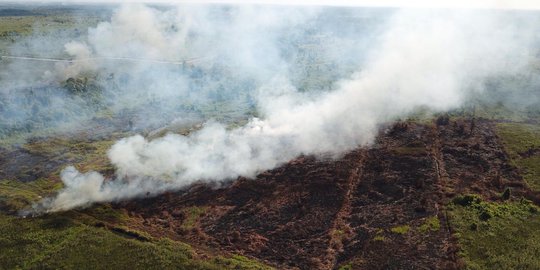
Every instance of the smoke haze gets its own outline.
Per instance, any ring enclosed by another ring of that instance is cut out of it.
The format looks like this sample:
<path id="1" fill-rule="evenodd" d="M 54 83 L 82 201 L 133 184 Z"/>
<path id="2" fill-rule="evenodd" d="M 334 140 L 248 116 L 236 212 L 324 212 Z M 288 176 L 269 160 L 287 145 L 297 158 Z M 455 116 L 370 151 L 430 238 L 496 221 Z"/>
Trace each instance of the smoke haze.
<path id="1" fill-rule="evenodd" d="M 207 119 L 201 129 L 186 136 L 171 133 L 160 138 L 150 139 L 137 135 L 119 140 L 107 153 L 116 170 L 115 178 L 108 179 L 96 172 L 79 172 L 73 167 L 68 167 L 60 174 L 65 187 L 54 197 L 48 198 L 34 205 L 35 211 L 61 211 L 98 202 L 114 201 L 183 188 L 197 181 L 216 182 L 232 180 L 240 176 L 251 178 L 266 170 L 274 168 L 300 155 L 313 155 L 321 157 L 337 157 L 357 147 L 370 145 L 383 124 L 405 117 L 421 108 L 442 112 L 457 108 L 473 97 L 489 96 L 489 82 L 498 77 L 530 75 L 535 73 L 537 34 L 538 17 L 536 13 L 497 11 L 422 9 L 361 9 L 350 11 L 311 7 L 295 8 L 251 6 L 182 6 L 171 8 L 160 8 L 141 5 L 126 5 L 115 11 L 110 20 L 88 30 L 87 36 L 64 44 L 65 53 L 80 61 L 59 65 L 43 75 L 41 79 L 59 81 L 85 74 L 96 74 L 100 79 L 114 73 L 114 78 L 99 82 L 114 102 L 111 106 L 117 110 L 133 107 L 141 124 L 153 123 L 167 114 L 168 121 L 185 115 L 186 111 L 176 107 L 182 102 L 202 106 L 217 99 L 237 104 L 252 104 L 258 114 L 241 127 L 231 127 L 219 120 Z M 209 57 L 206 62 L 192 68 L 171 64 L 157 64 L 156 61 L 171 62 L 198 57 Z M 118 62 L 99 61 L 103 58 L 121 57 L 142 59 L 146 61 Z M 528 99 L 519 90 L 501 86 L 500 91 L 510 91 L 518 99 Z M 330 64 L 313 67 L 301 61 L 307 57 L 310 63 L 322 60 Z M 146 102 L 151 97 L 161 101 L 157 107 L 148 107 Z M 537 82 L 531 80 L 527 87 L 536 89 Z M 313 77 L 322 79 L 323 83 L 313 83 Z M 352 28 L 347 20 L 358 21 Z M 194 75 L 194 69 L 205 75 Z"/>

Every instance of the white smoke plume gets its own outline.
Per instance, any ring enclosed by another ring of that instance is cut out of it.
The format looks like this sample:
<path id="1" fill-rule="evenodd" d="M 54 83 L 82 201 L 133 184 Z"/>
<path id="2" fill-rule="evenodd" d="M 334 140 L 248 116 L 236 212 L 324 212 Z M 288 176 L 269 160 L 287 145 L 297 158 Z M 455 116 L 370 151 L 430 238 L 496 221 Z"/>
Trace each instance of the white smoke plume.
<path id="1" fill-rule="evenodd" d="M 103 117 L 104 113 L 134 124 L 121 128 L 143 132 L 161 127 L 175 120 L 182 122 L 208 117 L 208 108 L 217 103 L 225 103 L 235 109 L 236 115 L 229 115 L 230 120 L 240 118 L 254 109 L 254 94 L 257 87 L 277 74 L 287 74 L 293 59 L 281 55 L 293 41 L 302 39 L 308 20 L 312 20 L 317 14 L 317 8 L 298 9 L 279 7 L 183 5 L 177 8 L 169 6 L 150 7 L 138 4 L 121 6 L 113 11 L 107 6 L 97 7 L 113 14 L 100 22 L 94 22 L 94 15 L 78 18 L 76 11 L 72 16 L 82 21 L 71 28 L 78 29 L 37 30 L 32 36 L 19 38 L 5 53 L 14 56 L 29 56 L 30 61 L 9 60 L 0 62 L 0 140 L 26 131 L 29 136 L 35 133 L 43 136 L 47 129 L 60 133 L 94 127 L 93 119 Z M 81 13 L 90 15 L 96 7 L 83 7 Z M 289 40 L 279 45 L 277 40 Z M 70 61 L 46 61 L 66 59 Z"/>
<path id="2" fill-rule="evenodd" d="M 406 116 L 419 108 L 429 108 L 434 111 L 444 111 L 460 106 L 472 92 L 490 91 L 484 87 L 485 80 L 493 76 L 518 74 L 528 69 L 534 59 L 535 31 L 527 27 L 532 19 L 497 11 L 437 10 L 430 9 L 400 10 L 395 13 L 381 32 L 372 39 L 373 44 L 366 56 L 350 55 L 359 59 L 358 70 L 334 85 L 332 91 L 315 93 L 299 91 L 291 82 L 286 61 L 275 46 L 278 35 L 272 34 L 305 22 L 305 14 L 284 19 L 261 9 L 241 9 L 234 32 L 218 29 L 177 12 L 166 18 L 156 15 L 159 11 L 142 6 L 122 8 L 111 22 L 101 24 L 89 33 L 89 45 L 73 44 L 65 46 L 72 54 L 88 57 L 89 48 L 99 55 L 125 53 L 142 54 L 153 59 L 179 58 L 184 56 L 183 48 L 187 46 L 201 46 L 201 51 L 212 50 L 206 39 L 198 40 L 195 44 L 185 45 L 189 30 L 184 30 L 172 40 L 167 38 L 167 19 L 184 20 L 182 24 L 192 28 L 194 24 L 210 36 L 217 35 L 218 41 L 227 44 L 214 51 L 219 54 L 229 54 L 229 59 L 235 61 L 243 76 L 254 77 L 260 82 L 255 92 L 259 118 L 252 118 L 245 126 L 229 129 L 226 125 L 213 121 L 206 122 L 202 129 L 187 136 L 172 134 L 151 141 L 139 135 L 121 139 L 108 151 L 108 157 L 116 169 L 115 179 L 106 179 L 97 172 L 80 173 L 73 167 L 66 168 L 61 175 L 65 187 L 53 198 L 47 198 L 34 207 L 39 211 L 61 211 L 98 202 L 115 201 L 184 188 L 197 181 L 213 182 L 234 179 L 240 176 L 253 177 L 259 173 L 276 167 L 300 155 L 309 155 L 337 157 L 357 147 L 370 145 L 382 124 Z M 266 29 L 275 29 L 260 43 L 255 37 L 262 37 L 257 24 L 263 24 Z M 148 81 L 151 87 L 173 87 L 154 81 Z M 231 50 L 233 44 L 239 46 L 236 51 L 222 51 L 223 47 Z"/>

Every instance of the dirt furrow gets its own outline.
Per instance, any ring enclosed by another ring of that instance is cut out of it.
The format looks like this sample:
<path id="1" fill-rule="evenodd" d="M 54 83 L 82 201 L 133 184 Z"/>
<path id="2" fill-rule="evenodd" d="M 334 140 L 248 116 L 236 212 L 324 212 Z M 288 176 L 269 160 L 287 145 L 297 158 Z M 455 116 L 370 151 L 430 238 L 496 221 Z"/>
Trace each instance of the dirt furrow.
<path id="1" fill-rule="evenodd" d="M 330 242 L 330 246 L 328 250 L 326 262 L 328 262 L 325 269 L 330 269 L 337 268 L 338 255 L 343 252 L 344 245 L 343 242 L 344 239 L 350 239 L 353 235 L 353 230 L 347 221 L 351 214 L 352 210 L 352 205 L 354 193 L 361 178 L 364 161 L 366 156 L 365 152 L 361 150 L 357 150 L 358 154 L 355 156 L 356 164 L 350 171 L 349 177 L 347 181 L 346 191 L 341 208 L 338 212 L 329 232 Z"/>

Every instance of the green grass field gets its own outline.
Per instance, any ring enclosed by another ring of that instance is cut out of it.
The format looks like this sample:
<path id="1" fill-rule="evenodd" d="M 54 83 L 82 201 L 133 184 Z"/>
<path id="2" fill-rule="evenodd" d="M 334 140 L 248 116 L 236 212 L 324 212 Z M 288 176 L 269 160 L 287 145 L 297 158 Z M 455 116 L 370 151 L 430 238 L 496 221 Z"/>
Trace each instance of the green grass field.
<path id="1" fill-rule="evenodd" d="M 461 248 L 461 257 L 465 260 L 466 269 L 476 270 L 485 269 L 540 269 L 540 233 L 540 216 L 538 207 L 526 200 L 518 202 L 506 202 L 500 203 L 483 201 L 474 195 L 465 195 L 457 198 L 449 208 L 450 219 Z"/>
<path id="2" fill-rule="evenodd" d="M 521 171 L 521 173 L 528 184 L 533 189 L 540 190 L 540 151 L 536 151 L 540 148 L 540 126 L 536 125 L 519 123 L 501 123 L 497 125 L 497 131 L 505 147 L 505 149 L 510 156 L 514 165 L 518 167 Z M 528 151 L 532 151 L 531 154 L 527 154 Z"/>

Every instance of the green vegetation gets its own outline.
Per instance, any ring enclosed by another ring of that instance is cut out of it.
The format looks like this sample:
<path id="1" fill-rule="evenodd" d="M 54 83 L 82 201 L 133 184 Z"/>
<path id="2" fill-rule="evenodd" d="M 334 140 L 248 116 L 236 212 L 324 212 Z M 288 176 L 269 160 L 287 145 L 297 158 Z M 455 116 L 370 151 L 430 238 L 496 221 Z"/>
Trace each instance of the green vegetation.
<path id="1" fill-rule="evenodd" d="M 433 216 L 428 218 L 424 221 L 426 222 L 417 228 L 421 232 L 425 232 L 432 231 L 434 232 L 439 231 L 441 226 L 439 218 L 437 216 Z"/>
<path id="2" fill-rule="evenodd" d="M 399 225 L 401 226 L 397 226 L 390 229 L 391 232 L 398 234 L 406 234 L 410 231 L 411 227 L 408 225 Z"/>
<path id="3" fill-rule="evenodd" d="M 353 266 L 351 262 L 348 263 L 343 265 L 339 267 L 339 270 L 352 270 L 353 268 Z"/>
<path id="4" fill-rule="evenodd" d="M 113 170 L 112 166 L 108 160 L 106 154 L 108 150 L 113 143 L 115 139 L 104 141 L 94 141 L 84 142 L 58 138 L 53 139 L 41 140 L 30 142 L 22 146 L 24 152 L 37 157 L 42 157 L 30 164 L 23 164 L 24 160 L 21 160 L 21 167 L 11 168 L 12 172 L 4 171 L 0 167 L 0 172 L 11 179 L 0 179 L 0 209 L 10 212 L 15 212 L 30 206 L 32 204 L 62 188 L 62 183 L 59 178 L 60 172 L 64 167 L 65 164 L 72 164 L 79 169 L 83 171 L 97 171 L 104 172 Z M 19 179 L 29 175 L 36 175 L 37 180 L 23 182 Z M 114 213 L 109 211 L 101 213 L 106 215 L 105 218 L 111 218 L 108 214 Z M 102 208 L 95 208 L 95 212 Z"/>
<path id="5" fill-rule="evenodd" d="M 95 25 L 102 19 L 103 15 L 96 11 L 85 14 L 79 12 L 76 17 L 61 9 L 47 8 L 49 9 L 31 10 L 26 10 L 24 16 L 18 16 L 21 14 L 1 14 L 0 19 L 0 51 L 5 50 L 22 36 L 27 36 L 35 32 L 44 33 L 63 30 L 84 31 L 90 26 Z"/>
<path id="6" fill-rule="evenodd" d="M 532 189 L 536 190 L 540 190 L 540 156 L 531 157 L 520 159 L 516 161 L 516 165 L 523 170 L 522 174 L 524 178 Z"/>
<path id="7" fill-rule="evenodd" d="M 136 231 L 119 228 L 114 228 L 110 230 L 105 227 L 98 227 L 85 224 L 71 217 L 69 213 L 24 219 L 0 214 L 0 264 L 7 269 L 21 268 L 26 269 L 179 269 L 272 269 L 257 262 L 241 256 L 233 256 L 229 258 L 221 257 L 204 260 L 195 258 L 191 247 L 183 243 L 165 239 L 155 239 Z"/>
<path id="8" fill-rule="evenodd" d="M 223 267 L 223 269 L 236 269 L 257 270 L 270 270 L 274 268 L 262 264 L 258 262 L 245 257 L 240 255 L 234 255 L 229 258 L 226 258 L 221 256 L 214 259 L 213 263 L 219 266 Z"/>
<path id="9" fill-rule="evenodd" d="M 26 183 L 15 180 L 4 180 L 0 181 L 0 209 L 4 209 L 10 211 L 15 211 L 20 210 L 39 200 L 42 196 L 60 188 L 62 183 L 57 182 L 53 182 L 46 179 L 40 179 L 35 181 Z"/>
<path id="10" fill-rule="evenodd" d="M 76 22 L 76 18 L 68 15 L 42 16 L 40 15 L 35 15 L 31 16 L 6 16 L 0 17 L 0 37 L 5 37 L 17 35 L 26 35 L 32 33 L 34 29 L 44 30 L 63 29 L 67 29 L 73 27 Z"/>
<path id="11" fill-rule="evenodd" d="M 146 243 L 125 238 L 102 228 L 97 228 L 81 224 L 77 224 L 72 220 L 63 216 L 54 216 L 32 219 L 23 219 L 4 216 L 0 216 L 0 231 L 3 236 L 0 240 L 0 260 L 3 266 L 9 268 L 48 268 L 52 269 L 67 268 L 73 269 L 82 267 L 93 268 L 98 267 L 123 268 L 132 263 L 135 268 L 162 267 L 172 267 L 175 263 L 189 265 L 190 251 L 186 246 L 165 241 L 158 241 L 154 243 Z"/>
<path id="12" fill-rule="evenodd" d="M 114 137 L 108 140 L 92 141 L 80 141 L 61 138 L 56 138 L 36 141 L 26 144 L 22 147 L 31 154 L 38 155 L 43 155 L 52 157 L 52 161 L 58 160 L 61 161 L 66 161 L 75 165 L 78 169 L 86 171 L 92 170 L 99 171 L 104 171 L 112 168 L 107 158 L 107 152 L 114 143 L 116 138 Z M 63 164 L 67 162 L 59 162 Z"/>
<path id="13" fill-rule="evenodd" d="M 390 232 L 394 234 L 401 235 L 405 235 L 411 233 L 415 234 L 415 235 L 419 233 L 423 234 L 431 232 L 436 232 L 440 230 L 441 226 L 439 218 L 436 216 L 432 216 L 424 219 L 423 223 L 419 225 L 401 225 L 390 228 Z M 384 229 L 377 229 L 374 238 L 373 236 L 373 241 L 387 242 L 390 239 L 395 238 L 387 234 L 385 237 L 385 232 L 388 232 Z"/>
<path id="14" fill-rule="evenodd" d="M 111 222 L 115 224 L 126 224 L 129 220 L 129 216 L 124 212 L 120 210 L 112 208 L 109 204 L 99 204 L 83 210 L 80 214 L 84 214 L 88 218 L 92 218 L 98 222 L 104 221 L 107 222 Z"/>
<path id="15" fill-rule="evenodd" d="M 387 238 L 383 235 L 385 232 L 385 230 L 383 229 L 378 229 L 376 233 L 376 236 L 372 239 L 375 241 L 379 241 L 383 242 L 387 241 Z"/>
<path id="16" fill-rule="evenodd" d="M 528 119 L 529 113 L 526 111 L 521 111 L 515 108 L 510 108 L 500 103 L 499 104 L 483 105 L 477 105 L 474 109 L 474 114 L 476 117 L 488 119 L 496 119 L 514 121 L 524 121 Z"/>
<path id="17" fill-rule="evenodd" d="M 516 202 L 508 202 L 499 203 L 482 201 L 477 195 L 464 195 L 456 198 L 449 207 L 449 215 L 452 226 L 456 232 L 461 248 L 461 254 L 466 264 L 466 269 L 540 269 L 540 263 L 538 259 L 540 255 L 540 218 L 539 209 L 529 201 L 523 200 Z"/>
<path id="18" fill-rule="evenodd" d="M 520 123 L 502 123 L 497 125 L 497 131 L 502 140 L 506 150 L 509 154 L 514 165 L 518 167 L 522 172 L 523 177 L 531 188 L 536 190 L 540 190 L 540 126 Z"/>
<path id="19" fill-rule="evenodd" d="M 532 148 L 540 148 L 540 126 L 536 125 L 520 123 L 499 123 L 497 126 L 498 134 L 500 135 L 507 150 L 512 157 L 519 155 L 519 153 L 524 152 Z"/>
<path id="20" fill-rule="evenodd" d="M 182 228 L 186 230 L 192 229 L 195 225 L 201 216 L 207 211 L 207 207 L 198 207 L 195 206 L 187 208 L 184 211 L 185 215 L 185 219 L 182 225 Z"/>
<path id="21" fill-rule="evenodd" d="M 375 241 L 379 241 L 384 242 L 388 239 L 387 238 L 381 235 L 376 235 L 373 239 Z"/>

